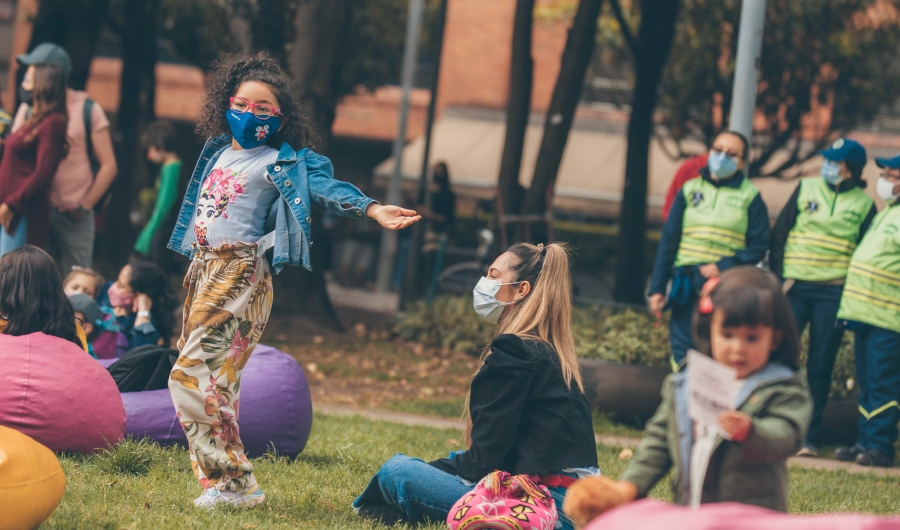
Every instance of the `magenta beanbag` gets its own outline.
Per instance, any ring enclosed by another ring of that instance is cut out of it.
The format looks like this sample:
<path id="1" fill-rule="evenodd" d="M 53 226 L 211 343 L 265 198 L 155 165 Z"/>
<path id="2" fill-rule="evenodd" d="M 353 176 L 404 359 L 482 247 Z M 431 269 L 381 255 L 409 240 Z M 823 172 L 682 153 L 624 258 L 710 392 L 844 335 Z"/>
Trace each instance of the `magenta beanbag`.
<path id="1" fill-rule="evenodd" d="M 125 429 L 125 409 L 114 381 L 106 370 L 75 344 L 42 332 L 16 337 L 0 334 L 0 424 L 22 432 L 54 451 L 91 452 L 122 440 Z"/>
<path id="2" fill-rule="evenodd" d="M 900 526 L 900 518 L 883 518 L 854 514 L 790 515 L 758 507 L 732 503 L 719 503 L 703 505 L 698 510 L 647 499 L 624 505 L 594 519 L 584 530 L 657 530 L 661 528 L 668 530 L 786 530 L 897 530 Z"/>
<path id="3" fill-rule="evenodd" d="M 248 455 L 254 457 L 264 455 L 268 449 L 273 449 L 279 455 L 294 457 L 302 452 L 309 436 L 312 423 L 312 406 L 308 385 L 302 367 L 291 357 L 271 347 L 260 345 L 255 348 L 242 373 L 239 424 L 240 436 Z M 148 437 L 162 445 L 187 444 L 183 429 L 178 421 L 168 389 L 120 394 L 127 414 L 126 436 L 138 438 Z M 103 360 L 107 366 L 112 360 Z"/>

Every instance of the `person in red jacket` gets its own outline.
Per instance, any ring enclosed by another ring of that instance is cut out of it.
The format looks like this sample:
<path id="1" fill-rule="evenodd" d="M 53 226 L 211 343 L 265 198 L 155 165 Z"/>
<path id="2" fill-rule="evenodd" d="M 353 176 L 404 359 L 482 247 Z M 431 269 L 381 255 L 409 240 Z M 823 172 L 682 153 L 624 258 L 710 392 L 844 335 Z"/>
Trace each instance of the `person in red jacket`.
<path id="1" fill-rule="evenodd" d="M 688 159 L 680 165 L 669 187 L 662 209 L 662 219 L 664 223 L 667 219 L 675 197 L 681 189 L 684 183 L 694 178 L 699 175 L 699 171 L 707 166 L 708 158 L 708 154 L 702 154 Z"/>
<path id="2" fill-rule="evenodd" d="M 49 193 L 51 183 L 61 161 L 67 150 L 66 130 L 68 119 L 66 105 L 66 74 L 61 68 L 52 64 L 45 63 L 28 66 L 22 85 L 23 90 L 30 90 L 34 104 L 33 111 L 24 126 L 5 139 L 5 150 L 0 167 L 0 256 L 22 246 L 27 242 L 39 247 L 45 247 L 51 212 Z"/>

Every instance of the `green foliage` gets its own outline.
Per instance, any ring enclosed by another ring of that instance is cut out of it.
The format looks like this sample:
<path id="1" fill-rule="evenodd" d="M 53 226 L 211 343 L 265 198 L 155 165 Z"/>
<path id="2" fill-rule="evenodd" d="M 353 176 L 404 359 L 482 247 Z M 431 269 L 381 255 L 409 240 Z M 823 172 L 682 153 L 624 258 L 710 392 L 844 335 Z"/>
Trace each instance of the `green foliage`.
<path id="1" fill-rule="evenodd" d="M 472 298 L 452 297 L 438 297 L 431 306 L 423 302 L 419 302 L 399 316 L 398 328 L 402 338 L 419 342 L 427 346 L 443 347 L 477 356 L 489 342 L 496 328 L 477 315 L 472 308 Z"/>
<path id="2" fill-rule="evenodd" d="M 234 50 L 237 45 L 228 30 L 229 24 L 229 12 L 225 7 L 226 3 L 221 0 L 193 0 L 189 2 L 182 0 L 162 0 L 159 10 L 160 20 L 158 24 L 159 36 L 169 40 L 178 56 L 203 69 L 207 70 L 220 53 Z"/>
<path id="3" fill-rule="evenodd" d="M 576 342 L 576 351 L 580 357 L 619 363 L 667 368 L 671 367 L 667 315 L 658 324 L 652 316 L 644 312 L 596 307 L 592 308 L 577 308 L 573 313 L 573 332 Z M 496 327 L 487 323 L 473 311 L 471 298 L 446 296 L 437 298 L 432 307 L 420 302 L 401 315 L 398 326 L 402 337 L 428 346 L 445 347 L 475 356 L 479 355 L 495 333 Z M 855 372 L 852 333 L 846 333 L 835 366 L 830 397 L 834 399 L 853 399 L 856 394 Z M 805 365 L 805 353 L 808 348 L 808 332 L 802 337 L 804 357 L 800 362 Z"/>
<path id="4" fill-rule="evenodd" d="M 92 461 L 102 472 L 112 475 L 144 475 L 148 473 L 153 463 L 153 450 L 159 446 L 147 438 L 137 441 L 130 438 L 120 442 L 117 446 L 102 450 Z"/>
<path id="5" fill-rule="evenodd" d="M 774 0 L 767 3 L 757 101 L 757 113 L 765 117 L 767 125 L 753 141 L 760 153 L 752 168 L 757 171 L 770 161 L 774 152 L 783 148 L 796 149 L 787 158 L 765 168 L 765 174 L 779 174 L 812 155 L 833 137 L 871 119 L 880 110 L 896 101 L 900 82 L 900 70 L 893 68 L 900 43 L 900 23 L 890 10 L 877 10 L 878 0 Z M 670 57 L 664 72 L 658 108 L 666 131 L 678 143 L 680 154 L 682 141 L 696 139 L 709 143 L 721 124 L 717 122 L 718 109 L 724 117 L 729 115 L 741 8 L 740 0 L 683 0 Z M 621 36 L 602 30 L 619 26 L 607 9 L 601 19 L 598 49 L 625 63 L 630 55 Z M 814 112 L 815 106 L 833 104 L 830 122 Z M 804 125 L 812 145 L 794 143 Z M 632 12 L 626 18 L 638 19 L 640 3 L 632 2 Z"/>
<path id="6" fill-rule="evenodd" d="M 665 322 L 656 323 L 655 319 L 649 314 L 631 310 L 617 311 L 601 308 L 582 311 L 576 311 L 573 318 L 573 329 L 576 339 L 576 346 L 579 356 L 613 362 L 666 368 L 670 367 L 670 352 L 667 326 Z"/>

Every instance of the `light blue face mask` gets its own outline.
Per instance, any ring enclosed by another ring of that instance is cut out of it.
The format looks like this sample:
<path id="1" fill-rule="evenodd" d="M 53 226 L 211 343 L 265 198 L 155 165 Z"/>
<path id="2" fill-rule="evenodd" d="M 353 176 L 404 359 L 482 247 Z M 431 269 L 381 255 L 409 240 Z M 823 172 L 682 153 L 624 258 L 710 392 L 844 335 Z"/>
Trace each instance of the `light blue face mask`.
<path id="1" fill-rule="evenodd" d="M 838 185 L 844 178 L 840 175 L 841 168 L 840 164 L 827 159 L 822 162 L 821 172 L 822 178 L 828 183 L 834 186 Z"/>
<path id="2" fill-rule="evenodd" d="M 711 151 L 708 158 L 708 168 L 711 175 L 718 179 L 726 179 L 734 175 L 737 171 L 738 162 L 737 158 L 718 151 Z"/>
<path id="3" fill-rule="evenodd" d="M 516 284 L 521 282 L 502 283 L 496 280 L 490 279 L 486 277 L 482 277 L 473 289 L 474 305 L 475 311 L 484 319 L 493 324 L 497 324 L 505 306 L 510 305 L 515 302 L 509 303 L 498 301 L 495 296 L 501 286 Z"/>

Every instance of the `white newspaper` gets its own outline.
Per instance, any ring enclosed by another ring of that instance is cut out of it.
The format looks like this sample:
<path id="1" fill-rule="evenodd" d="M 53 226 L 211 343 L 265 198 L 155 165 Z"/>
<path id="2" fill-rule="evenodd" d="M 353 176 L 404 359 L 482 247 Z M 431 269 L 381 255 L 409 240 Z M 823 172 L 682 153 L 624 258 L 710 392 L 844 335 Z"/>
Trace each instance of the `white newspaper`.
<path id="1" fill-rule="evenodd" d="M 736 375 L 736 370 L 718 362 L 713 359 L 694 350 L 689 350 L 687 356 L 689 398 L 688 403 L 688 413 L 690 418 L 697 422 L 718 428 L 720 432 L 718 417 L 722 412 L 733 410 Z"/>

